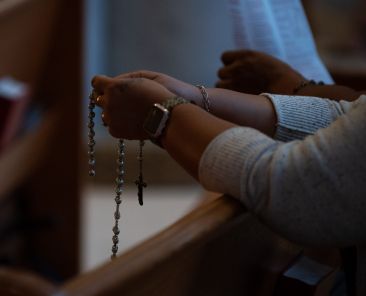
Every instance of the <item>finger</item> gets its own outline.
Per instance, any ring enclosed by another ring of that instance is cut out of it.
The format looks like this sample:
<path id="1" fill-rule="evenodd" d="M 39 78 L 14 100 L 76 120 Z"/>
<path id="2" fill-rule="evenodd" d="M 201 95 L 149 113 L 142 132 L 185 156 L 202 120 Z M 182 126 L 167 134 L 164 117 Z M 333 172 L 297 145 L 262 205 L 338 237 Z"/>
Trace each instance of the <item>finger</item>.
<path id="1" fill-rule="evenodd" d="M 215 85 L 217 88 L 232 89 L 232 84 L 231 80 L 220 80 L 218 81 L 217 81 Z"/>
<path id="2" fill-rule="evenodd" d="M 253 51 L 249 50 L 234 50 L 232 51 L 227 51 L 222 54 L 221 59 L 224 64 L 227 65 L 231 64 L 231 63 L 240 58 L 241 59 L 252 54 Z"/>
<path id="3" fill-rule="evenodd" d="M 91 82 L 91 84 L 94 89 L 99 95 L 103 95 L 108 86 L 112 84 L 114 81 L 114 79 L 107 76 L 101 75 L 97 75 L 95 76 L 94 76 Z"/>
<path id="4" fill-rule="evenodd" d="M 236 62 L 233 63 L 224 67 L 220 68 L 217 74 L 219 78 L 223 79 L 227 79 L 232 77 L 236 71 L 237 68 L 239 68 L 243 67 L 242 63 Z"/>
<path id="5" fill-rule="evenodd" d="M 220 68 L 217 73 L 217 76 L 221 79 L 227 79 L 231 77 L 232 75 L 231 70 L 227 67 L 229 66 L 221 68 Z"/>
<path id="6" fill-rule="evenodd" d="M 145 78 L 153 80 L 157 77 L 158 77 L 159 73 L 151 71 L 145 70 L 138 70 L 140 71 L 135 71 L 121 74 L 115 77 L 116 78 L 120 79 L 121 78 Z"/>

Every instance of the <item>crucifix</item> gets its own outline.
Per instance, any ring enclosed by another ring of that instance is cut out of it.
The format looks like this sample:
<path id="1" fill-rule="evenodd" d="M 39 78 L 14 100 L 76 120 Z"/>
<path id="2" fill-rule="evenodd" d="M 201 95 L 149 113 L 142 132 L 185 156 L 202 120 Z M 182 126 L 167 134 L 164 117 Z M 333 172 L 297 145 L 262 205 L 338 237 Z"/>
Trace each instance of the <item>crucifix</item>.
<path id="1" fill-rule="evenodd" d="M 137 158 L 139 162 L 139 176 L 138 180 L 135 181 L 135 183 L 138 189 L 138 192 L 137 192 L 139 204 L 142 206 L 143 204 L 143 189 L 148 186 L 146 182 L 144 182 L 142 171 L 143 171 L 142 164 L 143 166 L 143 154 L 142 149 L 143 151 L 144 141 L 142 140 L 140 141 L 139 150 L 139 154 Z"/>

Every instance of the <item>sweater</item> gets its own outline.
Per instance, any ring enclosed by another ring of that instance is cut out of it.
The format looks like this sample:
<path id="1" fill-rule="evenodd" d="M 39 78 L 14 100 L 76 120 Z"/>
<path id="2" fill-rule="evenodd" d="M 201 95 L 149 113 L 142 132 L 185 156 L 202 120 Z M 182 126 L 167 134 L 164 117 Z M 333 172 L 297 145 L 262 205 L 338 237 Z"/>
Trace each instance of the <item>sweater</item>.
<path id="1" fill-rule="evenodd" d="M 252 128 L 246 127 L 235 127 L 225 131 L 212 140 L 202 155 L 199 166 L 199 180 L 207 190 L 229 194 L 238 199 L 265 224 L 275 232 L 292 241 L 308 246 L 357 247 L 357 266 L 356 283 L 357 295 L 366 295 L 366 110 L 366 95 L 361 96 L 355 102 L 337 101 L 312 97 L 305 97 L 264 94 L 272 102 L 277 116 L 277 124 L 276 133 L 273 139 Z"/>

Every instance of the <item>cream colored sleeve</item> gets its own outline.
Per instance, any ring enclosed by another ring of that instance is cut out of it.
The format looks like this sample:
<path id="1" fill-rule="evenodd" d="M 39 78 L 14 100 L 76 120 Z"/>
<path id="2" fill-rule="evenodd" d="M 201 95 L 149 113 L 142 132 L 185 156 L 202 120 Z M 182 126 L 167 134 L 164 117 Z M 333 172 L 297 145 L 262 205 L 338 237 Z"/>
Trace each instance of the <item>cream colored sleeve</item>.
<path id="1" fill-rule="evenodd" d="M 302 139 L 308 135 L 313 134 L 319 129 L 326 127 L 340 116 L 344 114 L 356 106 L 361 103 L 366 102 L 366 96 L 362 96 L 357 100 L 352 102 L 346 101 L 337 101 L 321 98 L 305 96 L 292 96 L 264 93 L 261 95 L 263 95 L 270 99 L 275 109 L 277 120 L 277 127 L 274 139 L 286 142 L 297 139 Z"/>
<path id="2" fill-rule="evenodd" d="M 286 143 L 276 141 L 251 128 L 239 127 L 228 130 L 217 137 L 209 144 L 200 161 L 199 174 L 201 183 L 209 190 L 229 194 L 239 199 L 266 224 L 278 233 L 294 241 L 305 244 L 336 245 L 341 246 L 366 243 L 366 157 L 366 104 L 364 100 L 360 100 L 348 108 L 326 128 L 318 129 L 315 133 L 302 140 L 297 140 Z"/>

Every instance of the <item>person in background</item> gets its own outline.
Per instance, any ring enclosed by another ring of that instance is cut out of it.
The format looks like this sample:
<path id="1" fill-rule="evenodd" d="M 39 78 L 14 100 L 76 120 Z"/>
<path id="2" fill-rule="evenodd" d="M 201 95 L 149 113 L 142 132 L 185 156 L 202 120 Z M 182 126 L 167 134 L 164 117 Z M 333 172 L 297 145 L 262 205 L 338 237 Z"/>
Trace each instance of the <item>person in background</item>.
<path id="1" fill-rule="evenodd" d="M 362 94 L 366 94 L 366 91 L 356 91 L 346 86 L 336 85 L 327 85 L 307 79 L 284 62 L 272 56 L 262 52 L 250 50 L 236 50 L 223 53 L 222 57 L 223 67 L 218 70 L 218 77 L 221 79 L 216 83 L 216 87 L 223 88 L 245 93 L 258 94 L 265 92 L 279 94 L 322 97 L 334 100 L 355 100 Z"/>

